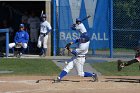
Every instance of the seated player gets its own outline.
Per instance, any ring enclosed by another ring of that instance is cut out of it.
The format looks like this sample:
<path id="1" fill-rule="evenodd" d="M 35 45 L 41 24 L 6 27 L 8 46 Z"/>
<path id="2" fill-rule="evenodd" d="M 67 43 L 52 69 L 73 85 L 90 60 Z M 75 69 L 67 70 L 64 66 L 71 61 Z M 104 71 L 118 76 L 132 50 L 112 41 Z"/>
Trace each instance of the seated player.
<path id="1" fill-rule="evenodd" d="M 15 46 L 20 47 L 21 45 L 22 48 L 21 53 L 24 53 L 27 48 L 28 40 L 29 42 L 29 37 L 28 33 L 24 30 L 24 24 L 20 24 L 19 28 L 21 29 L 17 32 L 16 33 L 15 37 L 14 38 L 14 42 L 9 44 L 9 48 L 12 49 L 13 49 L 14 52 L 14 48 Z"/>

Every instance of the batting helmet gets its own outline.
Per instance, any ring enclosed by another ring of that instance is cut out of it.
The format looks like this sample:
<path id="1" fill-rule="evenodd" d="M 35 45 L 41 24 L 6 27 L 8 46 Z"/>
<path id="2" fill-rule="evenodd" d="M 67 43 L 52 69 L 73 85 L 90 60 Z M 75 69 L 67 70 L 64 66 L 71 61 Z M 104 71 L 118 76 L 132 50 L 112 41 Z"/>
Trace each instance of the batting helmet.
<path id="1" fill-rule="evenodd" d="M 42 18 L 46 18 L 46 14 L 44 14 L 43 13 Z"/>
<path id="2" fill-rule="evenodd" d="M 76 22 L 81 22 L 81 19 L 80 18 L 76 18 Z"/>

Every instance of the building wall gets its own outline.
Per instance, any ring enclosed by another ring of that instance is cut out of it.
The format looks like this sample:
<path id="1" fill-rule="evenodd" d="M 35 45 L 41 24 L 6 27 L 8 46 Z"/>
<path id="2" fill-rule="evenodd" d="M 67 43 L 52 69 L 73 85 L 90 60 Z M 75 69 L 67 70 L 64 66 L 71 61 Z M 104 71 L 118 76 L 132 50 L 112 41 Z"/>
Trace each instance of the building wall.
<path id="1" fill-rule="evenodd" d="M 50 1 L 52 0 L 46 0 L 46 5 L 45 3 L 46 7 L 45 9 L 47 16 L 48 23 L 49 21 L 51 23 L 52 22 L 51 19 L 51 2 Z M 51 48 L 52 50 L 51 45 L 51 41 L 52 37 L 51 39 L 51 34 L 50 32 L 48 37 L 48 41 L 47 45 L 48 43 L 47 55 L 50 56 L 51 54 Z M 51 26 L 52 26 L 52 25 L 51 24 Z"/>

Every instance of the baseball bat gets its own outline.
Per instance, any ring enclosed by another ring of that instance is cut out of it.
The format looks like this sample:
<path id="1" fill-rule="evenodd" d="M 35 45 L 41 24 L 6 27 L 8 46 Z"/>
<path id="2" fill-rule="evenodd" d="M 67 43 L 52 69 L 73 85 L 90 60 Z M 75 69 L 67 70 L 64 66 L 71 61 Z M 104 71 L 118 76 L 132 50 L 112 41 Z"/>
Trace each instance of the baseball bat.
<path id="1" fill-rule="evenodd" d="M 43 9 L 40 16 L 41 17 L 42 17 L 44 12 Z"/>
<path id="2" fill-rule="evenodd" d="M 91 17 L 89 14 L 88 16 L 82 19 L 81 21 L 83 21 Z"/>
<path id="3" fill-rule="evenodd" d="M 87 16 L 80 21 L 82 22 L 91 17 L 89 14 L 88 16 Z M 70 27 L 72 27 L 77 24 L 74 24 Z"/>

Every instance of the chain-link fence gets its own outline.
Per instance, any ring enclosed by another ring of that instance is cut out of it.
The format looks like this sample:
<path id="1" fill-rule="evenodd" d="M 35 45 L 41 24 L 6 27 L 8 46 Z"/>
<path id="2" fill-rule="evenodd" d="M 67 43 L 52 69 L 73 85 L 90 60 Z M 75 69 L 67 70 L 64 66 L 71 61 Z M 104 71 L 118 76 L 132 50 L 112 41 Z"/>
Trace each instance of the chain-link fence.
<path id="1" fill-rule="evenodd" d="M 103 50 L 104 49 L 108 50 L 109 44 L 108 40 L 109 42 L 108 36 L 109 38 L 109 32 L 108 23 L 104 24 L 103 21 L 109 22 L 108 11 L 110 10 L 105 6 L 109 5 L 109 1 L 106 2 L 104 1 L 100 1 L 101 4 L 97 5 L 98 4 L 97 0 L 87 0 L 89 1 L 83 0 L 59 0 L 57 10 L 58 14 L 57 19 L 58 19 L 57 24 L 58 24 L 57 28 L 58 30 L 57 34 L 59 35 L 57 39 L 57 43 L 58 47 L 57 51 L 59 51 L 57 55 L 59 55 L 60 50 L 64 48 L 66 44 L 78 38 L 81 35 L 77 32 L 79 31 L 74 31 L 71 29 L 71 25 L 74 23 L 75 23 L 76 18 L 80 18 L 83 19 L 90 15 L 91 17 L 83 21 L 83 23 L 85 26 L 91 38 L 89 51 L 88 54 L 92 56 L 95 55 L 99 54 L 98 53 L 98 50 Z M 105 4 L 103 3 L 107 3 L 106 4 L 104 7 L 105 11 L 101 13 L 100 10 L 101 12 L 102 7 L 100 7 L 101 6 Z M 74 48 L 77 46 L 75 45 L 74 45 L 70 48 Z M 110 55 L 107 53 L 103 53 L 103 55 Z M 98 21 L 98 19 L 100 20 L 102 21 Z M 98 12 L 96 10 L 97 8 Z M 95 20 L 95 24 L 94 21 L 94 19 Z M 96 25 L 95 27 L 94 24 Z M 66 53 L 69 54 L 71 53 Z M 99 15 L 101 16 L 98 16 Z M 105 26 L 102 26 L 103 25 Z M 100 51 L 99 52 L 101 53 Z"/>
<path id="2" fill-rule="evenodd" d="M 138 0 L 113 0 L 113 57 L 133 57 L 135 52 L 134 49 L 139 43 L 140 25 L 139 27 L 140 21 L 140 1 Z M 61 49 L 63 49 L 65 44 L 74 39 L 73 36 L 77 37 L 78 35 L 77 33 L 73 33 L 70 28 L 70 25 L 74 23 L 75 18 L 79 17 L 83 18 L 84 16 L 89 14 L 93 16 L 96 10 L 100 4 L 96 4 L 99 0 L 88 0 L 86 3 L 85 0 L 72 0 L 68 2 L 65 1 L 67 0 L 59 0 L 59 3 L 57 8 L 58 10 L 58 19 L 59 19 L 58 23 L 58 27 L 60 27 L 62 26 L 62 28 L 58 28 L 58 35 L 57 42 L 58 46 L 57 51 L 58 51 L 57 55 L 59 55 Z M 109 43 L 96 42 L 97 40 L 93 40 L 92 43 L 93 43 L 90 47 L 88 55 L 91 56 L 105 57 L 109 57 L 110 53 L 110 46 L 109 37 L 110 33 L 106 33 L 106 31 L 102 36 L 102 33 L 97 33 L 99 32 L 95 33 L 95 38 L 97 35 L 98 42 L 100 38 L 103 42 L 106 42 L 105 39 L 109 41 L 107 42 Z M 84 22 L 83 22 L 90 33 L 91 36 L 91 33 L 93 38 L 93 33 L 95 32 L 94 28 L 91 27 L 92 26 L 94 27 L 94 22 L 92 23 L 93 19 L 94 21 L 96 20 L 101 21 L 101 19 L 105 16 L 102 14 L 97 17 L 91 17 L 93 18 Z M 89 6 L 91 7 L 87 7 L 86 5 L 88 1 L 92 4 L 92 8 L 89 3 Z M 109 10 L 105 10 L 105 7 L 104 10 L 103 10 L 99 12 L 107 11 L 111 11 Z M 110 7 L 109 2 L 106 6 L 109 8 Z M 106 17 L 107 20 L 110 21 L 110 18 Z M 101 47 L 99 47 L 103 45 L 107 45 L 108 46 Z M 95 44 L 98 47 L 94 47 Z M 60 39 L 65 39 L 61 41 L 60 40 Z M 70 12 L 73 11 L 73 14 Z M 62 25 L 59 24 L 63 24 L 63 27 Z M 67 13 L 66 14 L 66 15 L 63 14 Z M 62 9 L 64 10 L 59 10 Z M 60 21 L 61 19 L 61 22 L 59 22 Z M 68 54 L 70 53 L 65 53 Z M 107 0 L 109 1 L 111 0 Z M 82 14 L 81 12 L 82 10 Z M 61 29 L 61 33 L 60 31 Z"/>
<path id="3" fill-rule="evenodd" d="M 140 1 L 138 0 L 114 0 L 113 15 L 114 13 L 113 18 L 114 18 L 113 21 L 114 26 L 113 27 L 113 36 L 114 40 L 112 41 L 114 41 L 113 45 L 114 49 L 114 55 L 120 54 L 119 55 L 128 57 L 130 54 L 130 56 L 134 56 L 135 51 L 133 50 L 139 45 L 140 35 L 140 24 L 139 26 L 140 22 Z"/>
<path id="4" fill-rule="evenodd" d="M 91 42 L 88 54 L 89 56 L 108 57 L 109 57 L 110 53 L 110 29 L 109 27 L 110 23 L 108 23 L 112 20 L 107 16 L 109 11 L 110 11 L 110 0 L 58 0 L 57 9 L 57 18 L 56 22 L 57 26 L 56 33 L 57 31 L 56 38 L 56 44 L 57 48 L 56 51 L 57 55 L 59 55 L 61 50 L 62 50 L 67 43 L 79 37 L 79 33 L 77 32 L 72 31 L 70 27 L 74 23 L 76 18 L 79 17 L 82 19 L 89 15 L 91 15 L 91 17 L 83 22 L 91 37 Z M 139 34 L 140 34 L 140 6 L 140 1 L 138 0 L 112 0 L 113 1 L 113 52 L 113 57 L 133 57 L 135 52 L 134 48 L 140 44 Z M 69 55 L 71 54 L 67 52 L 69 51 L 64 51 L 67 53 L 64 55 Z M 98 15 L 95 14 L 97 14 L 97 10 L 99 11 Z M 77 46 L 72 46 L 73 49 Z M 98 21 L 98 24 L 94 23 Z M 0 46 L 4 46 L 1 44 L 0 42 Z M 2 33 L 0 36 L 3 36 Z M 101 4 L 99 3 L 102 2 Z M 2 12 L 2 7 L 1 10 Z"/>

